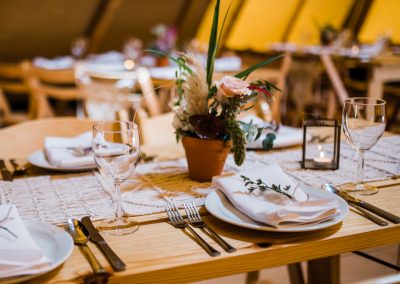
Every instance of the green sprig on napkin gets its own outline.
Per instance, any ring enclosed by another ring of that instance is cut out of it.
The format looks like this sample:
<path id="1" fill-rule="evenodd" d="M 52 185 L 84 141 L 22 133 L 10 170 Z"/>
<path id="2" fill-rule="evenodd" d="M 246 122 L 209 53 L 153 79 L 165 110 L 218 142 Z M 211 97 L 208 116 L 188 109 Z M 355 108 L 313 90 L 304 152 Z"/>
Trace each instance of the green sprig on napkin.
<path id="1" fill-rule="evenodd" d="M 291 187 L 290 185 L 287 185 L 282 188 L 284 189 L 281 189 L 281 185 L 277 185 L 273 184 L 269 186 L 259 178 L 255 182 L 249 178 L 243 175 L 239 176 L 242 178 L 245 185 L 251 194 L 254 190 L 258 189 L 262 192 L 266 191 L 267 190 L 271 190 L 286 196 L 292 200 L 295 200 L 293 196 L 287 193 Z"/>

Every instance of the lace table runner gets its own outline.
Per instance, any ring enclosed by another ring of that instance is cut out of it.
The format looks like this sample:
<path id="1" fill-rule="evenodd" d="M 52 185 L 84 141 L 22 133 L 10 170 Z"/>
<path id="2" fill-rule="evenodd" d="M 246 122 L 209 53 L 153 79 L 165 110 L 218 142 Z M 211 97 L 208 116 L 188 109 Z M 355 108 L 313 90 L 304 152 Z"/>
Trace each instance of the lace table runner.
<path id="1" fill-rule="evenodd" d="M 113 216 L 114 212 L 114 206 L 112 200 L 112 184 L 94 172 L 84 176 L 55 179 L 46 176 L 18 179 L 12 182 L 0 181 L 0 203 L 9 202 L 15 204 L 23 218 L 34 219 L 56 224 L 64 223 L 69 217 L 80 218 L 89 214 L 94 220 L 98 220 Z M 122 186 L 123 209 L 125 214 L 134 216 L 155 213 L 164 211 L 163 205 L 165 201 L 186 202 L 194 202 L 198 205 L 203 205 L 205 197 L 215 189 L 210 183 L 198 183 L 188 179 L 186 161 L 182 159 L 173 161 L 138 165 L 136 175 Z M 228 157 L 225 167 L 225 171 L 236 171 L 250 168 L 263 164 L 277 163 L 291 176 L 299 182 L 318 188 L 323 183 L 327 182 L 337 185 L 354 181 L 357 159 L 355 152 L 348 144 L 342 142 L 341 151 L 340 169 L 333 171 L 304 170 L 300 168 L 301 150 L 293 150 L 277 152 L 248 152 L 245 163 L 240 168 L 235 165 L 232 156 Z M 377 145 L 366 153 L 365 181 L 379 180 L 392 177 L 400 174 L 400 136 L 393 136 L 381 139 Z"/>

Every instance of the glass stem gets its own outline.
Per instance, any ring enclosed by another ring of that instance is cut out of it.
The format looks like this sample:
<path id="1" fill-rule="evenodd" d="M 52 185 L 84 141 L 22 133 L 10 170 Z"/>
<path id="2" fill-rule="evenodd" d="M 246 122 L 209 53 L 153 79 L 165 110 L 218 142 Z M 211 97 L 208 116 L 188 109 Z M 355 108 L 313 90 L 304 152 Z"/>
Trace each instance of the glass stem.
<path id="1" fill-rule="evenodd" d="M 121 196 L 121 192 L 120 185 L 119 183 L 115 183 L 114 186 L 114 201 L 116 204 L 116 208 L 115 217 L 118 219 L 122 219 L 123 212 L 122 211 Z"/>
<path id="2" fill-rule="evenodd" d="M 363 150 L 359 150 L 358 152 L 359 156 L 358 160 L 357 173 L 356 179 L 357 183 L 357 189 L 361 189 L 360 190 L 363 188 L 364 176 L 364 165 L 365 151 Z"/>

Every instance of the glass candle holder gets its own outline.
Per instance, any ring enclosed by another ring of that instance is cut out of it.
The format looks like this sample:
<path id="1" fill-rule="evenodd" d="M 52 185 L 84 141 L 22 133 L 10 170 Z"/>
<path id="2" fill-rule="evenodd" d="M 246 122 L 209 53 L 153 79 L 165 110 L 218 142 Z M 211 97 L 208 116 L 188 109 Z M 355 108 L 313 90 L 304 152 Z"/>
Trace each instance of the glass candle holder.
<path id="1" fill-rule="evenodd" d="M 339 168 L 340 148 L 340 124 L 337 120 L 331 119 L 305 119 L 303 122 L 303 139 L 302 156 L 301 167 L 305 169 L 326 170 L 335 170 Z"/>

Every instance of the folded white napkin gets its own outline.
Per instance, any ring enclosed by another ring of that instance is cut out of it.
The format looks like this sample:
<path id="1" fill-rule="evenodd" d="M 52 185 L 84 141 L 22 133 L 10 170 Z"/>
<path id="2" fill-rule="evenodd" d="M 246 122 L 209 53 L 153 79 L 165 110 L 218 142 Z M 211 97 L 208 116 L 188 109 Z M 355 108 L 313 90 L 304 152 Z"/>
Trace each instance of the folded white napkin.
<path id="1" fill-rule="evenodd" d="M 20 275 L 38 274 L 51 270 L 51 260 L 46 257 L 36 243 L 32 239 L 17 211 L 14 205 L 0 205 L 0 220 L 4 218 L 11 208 L 11 209 L 8 219 L 2 222 L 1 225 L 7 228 L 19 238 L 15 237 L 8 232 L 0 228 L 0 278 L 10 277 Z"/>
<path id="2" fill-rule="evenodd" d="M 303 143 L 303 131 L 301 128 L 297 128 L 281 125 L 275 134 L 277 138 L 273 142 L 273 148 L 279 148 L 292 146 L 299 145 Z M 268 133 L 274 132 L 266 128 L 260 138 L 255 141 L 247 142 L 246 147 L 248 149 L 263 149 L 262 142 L 265 137 Z M 242 121 L 248 123 L 252 120 L 252 124 L 258 127 L 263 127 L 266 123 L 262 119 L 256 116 L 252 115 L 248 115 L 240 119 Z"/>
<path id="3" fill-rule="evenodd" d="M 337 215 L 339 203 L 336 198 L 328 199 L 313 199 L 300 189 L 298 184 L 295 184 L 283 171 L 277 164 L 266 166 L 258 165 L 251 169 L 233 174 L 228 174 L 217 176 L 213 178 L 213 184 L 222 191 L 237 209 L 254 220 L 276 227 L 309 225 L 315 223 L 319 223 L 331 219 Z M 273 184 L 280 185 L 282 190 L 293 196 L 295 201 L 282 194 L 269 190 L 262 192 L 258 189 L 255 190 L 250 194 L 241 176 L 245 176 L 254 181 L 260 179 L 269 186 Z M 288 192 L 282 189 L 286 186 L 290 186 Z"/>
<path id="4" fill-rule="evenodd" d="M 74 59 L 70 56 L 64 56 L 62 57 L 58 57 L 51 59 L 44 58 L 42 57 L 38 57 L 34 58 L 33 63 L 33 65 L 38 66 L 36 67 L 52 70 L 68 69 L 73 67 L 74 61 Z"/>
<path id="5" fill-rule="evenodd" d="M 92 132 L 86 132 L 78 136 L 69 138 L 63 137 L 46 137 L 45 139 L 44 152 L 48 161 L 54 166 L 61 167 L 70 167 L 95 166 L 94 158 L 91 151 L 86 151 L 89 152 L 85 155 L 82 155 L 85 149 L 91 148 L 92 144 Z"/>

